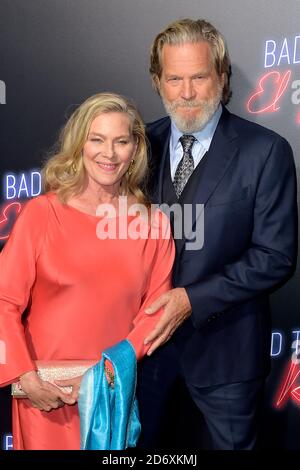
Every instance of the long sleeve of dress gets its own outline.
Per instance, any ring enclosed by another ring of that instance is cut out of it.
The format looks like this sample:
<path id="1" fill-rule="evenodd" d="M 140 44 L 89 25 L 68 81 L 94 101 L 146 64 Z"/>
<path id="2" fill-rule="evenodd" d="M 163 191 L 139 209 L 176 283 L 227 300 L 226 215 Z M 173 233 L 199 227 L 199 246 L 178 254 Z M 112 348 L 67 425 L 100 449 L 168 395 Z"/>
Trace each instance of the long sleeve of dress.
<path id="1" fill-rule="evenodd" d="M 172 271 L 175 255 L 175 247 L 171 232 L 168 217 L 159 211 L 158 216 L 158 224 L 159 224 L 156 256 L 151 260 L 152 264 L 152 268 L 146 292 L 142 304 L 138 313 L 134 320 L 134 327 L 127 338 L 133 346 L 136 352 L 137 360 L 141 359 L 147 352 L 151 344 L 144 345 L 144 341 L 146 337 L 152 330 L 159 320 L 163 312 L 163 308 L 151 315 L 145 314 L 145 309 L 151 305 L 159 296 L 171 289 L 171 281 Z"/>
<path id="2" fill-rule="evenodd" d="M 12 382 L 22 374 L 30 370 L 34 370 L 35 366 L 30 356 L 25 340 L 24 329 L 21 318 L 30 298 L 31 289 L 35 281 L 36 273 L 36 262 L 39 255 L 46 229 L 48 210 L 48 203 L 45 197 L 41 197 L 28 202 L 17 219 L 7 242 L 0 255 L 0 338 L 2 355 L 0 363 L 0 386 L 4 386 Z"/>

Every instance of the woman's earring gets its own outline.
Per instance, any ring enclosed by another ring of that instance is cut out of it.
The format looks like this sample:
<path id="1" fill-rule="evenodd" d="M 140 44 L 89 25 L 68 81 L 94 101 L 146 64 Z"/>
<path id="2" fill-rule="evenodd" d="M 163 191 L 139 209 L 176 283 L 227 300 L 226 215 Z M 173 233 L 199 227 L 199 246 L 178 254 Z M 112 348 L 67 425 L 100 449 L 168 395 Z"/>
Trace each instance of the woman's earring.
<path id="1" fill-rule="evenodd" d="M 75 174 L 77 171 L 77 167 L 75 163 L 72 164 L 72 169 Z"/>
<path id="2" fill-rule="evenodd" d="M 128 174 L 130 177 L 133 172 L 135 162 L 134 158 L 133 160 L 131 160 L 128 170 Z"/>

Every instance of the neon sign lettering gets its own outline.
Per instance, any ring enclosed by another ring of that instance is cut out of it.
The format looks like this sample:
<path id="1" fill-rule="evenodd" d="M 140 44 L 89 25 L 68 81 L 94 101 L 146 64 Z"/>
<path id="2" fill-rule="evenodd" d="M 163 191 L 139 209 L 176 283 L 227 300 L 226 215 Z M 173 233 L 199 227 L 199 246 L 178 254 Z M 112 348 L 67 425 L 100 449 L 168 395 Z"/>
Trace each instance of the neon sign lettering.
<path id="1" fill-rule="evenodd" d="M 289 86 L 291 90 L 291 103 L 295 105 L 300 105 L 300 79 L 292 80 L 292 70 L 282 71 L 273 69 L 263 74 L 259 79 L 256 88 L 247 100 L 246 105 L 247 111 L 251 114 L 274 113 L 280 109 L 280 103 Z M 264 68 L 268 69 L 285 65 L 292 66 L 300 63 L 300 35 L 296 35 L 292 39 L 285 37 L 278 41 L 271 39 L 265 41 L 264 50 Z M 297 110 L 295 118 L 297 124 L 300 125 L 300 111 Z"/>
<path id="2" fill-rule="evenodd" d="M 3 438 L 3 449 L 6 450 L 13 450 L 13 438 L 12 434 L 5 434 Z"/>
<path id="3" fill-rule="evenodd" d="M 296 64 L 300 63 L 300 36 L 295 36 L 293 41 L 294 42 L 290 41 L 290 46 L 287 38 L 283 38 L 282 44 L 275 43 L 277 42 L 273 40 L 267 40 L 265 44 L 264 65 L 265 68 L 269 68 L 275 66 L 280 66 L 282 62 L 285 65 Z"/>
<path id="4" fill-rule="evenodd" d="M 5 191 L 4 197 L 8 200 L 18 198 L 27 198 L 36 196 L 41 193 L 41 176 L 40 172 L 36 171 L 31 171 L 29 172 L 24 172 L 16 175 L 12 173 L 5 175 L 5 181 L 4 185 Z"/>
<path id="5" fill-rule="evenodd" d="M 0 213 L 0 242 L 1 240 L 5 240 L 9 237 L 10 230 L 17 216 L 20 212 L 22 207 L 21 203 L 17 202 L 13 202 L 3 207 L 5 208 L 2 209 L 2 213 Z"/>
<path id="6" fill-rule="evenodd" d="M 294 403 L 300 406 L 300 330 L 293 330 L 292 333 L 295 338 L 291 346 L 292 350 L 292 354 L 291 359 L 287 365 L 276 396 L 274 404 L 275 408 L 280 408 L 284 406 L 290 398 Z M 271 353 L 272 356 L 273 345 L 274 343 L 273 338 L 281 339 L 279 341 L 280 347 L 278 347 L 279 352 L 281 352 L 282 338 L 282 334 L 278 332 L 272 332 Z M 273 356 L 277 356 L 276 352 Z"/>
<path id="7" fill-rule="evenodd" d="M 284 333 L 279 331 L 273 331 L 271 337 L 271 341 L 270 356 L 274 358 L 280 357 L 284 351 L 285 343 L 287 342 L 284 337 Z M 291 333 L 292 337 L 290 342 L 287 344 L 291 344 L 292 356 L 292 361 L 295 363 L 300 363 L 300 329 L 298 330 L 292 330 Z"/>
<path id="8" fill-rule="evenodd" d="M 286 370 L 284 374 L 283 379 L 276 397 L 275 404 L 275 408 L 280 408 L 284 406 L 290 398 L 299 406 L 300 404 L 300 386 L 299 379 L 297 385 L 296 382 L 299 377 L 300 373 L 300 366 L 292 361 L 290 361 Z"/>
<path id="9" fill-rule="evenodd" d="M 283 342 L 283 336 L 281 332 L 272 332 L 271 341 L 271 351 L 270 353 L 271 357 L 276 357 L 281 355 Z"/>
<path id="10" fill-rule="evenodd" d="M 289 70 L 282 75 L 277 71 L 273 71 L 269 72 L 261 77 L 258 84 L 258 89 L 254 93 L 249 99 L 247 105 L 247 109 L 249 113 L 258 114 L 266 112 L 274 112 L 279 110 L 278 102 L 285 91 L 288 85 L 291 75 L 291 71 Z M 263 98 L 265 94 L 269 94 L 268 93 L 271 88 L 271 97 L 268 102 L 260 106 L 256 103 Z"/>

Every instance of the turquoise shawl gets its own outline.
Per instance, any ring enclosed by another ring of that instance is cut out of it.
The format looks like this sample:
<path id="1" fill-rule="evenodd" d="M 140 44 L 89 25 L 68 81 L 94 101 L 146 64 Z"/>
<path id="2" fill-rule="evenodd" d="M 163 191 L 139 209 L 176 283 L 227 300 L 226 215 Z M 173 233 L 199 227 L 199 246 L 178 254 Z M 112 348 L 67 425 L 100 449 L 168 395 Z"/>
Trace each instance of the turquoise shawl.
<path id="1" fill-rule="evenodd" d="M 80 387 L 78 403 L 80 419 L 80 435 L 81 439 L 80 448 L 84 450 L 122 450 L 128 447 L 135 447 L 141 430 L 135 393 L 136 385 L 136 357 L 134 349 L 127 339 L 102 352 L 102 360 L 89 369 L 84 375 Z M 114 389 L 108 384 L 104 368 L 104 363 L 106 359 L 112 363 L 114 370 Z"/>

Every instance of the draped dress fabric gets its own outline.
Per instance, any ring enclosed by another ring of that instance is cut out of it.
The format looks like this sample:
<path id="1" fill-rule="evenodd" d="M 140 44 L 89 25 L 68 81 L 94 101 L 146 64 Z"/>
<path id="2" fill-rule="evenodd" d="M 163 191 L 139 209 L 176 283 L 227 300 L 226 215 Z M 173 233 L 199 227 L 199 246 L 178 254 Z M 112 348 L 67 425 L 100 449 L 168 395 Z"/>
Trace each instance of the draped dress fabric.
<path id="1" fill-rule="evenodd" d="M 153 315 L 146 315 L 143 310 L 161 294 L 171 288 L 171 274 L 174 257 L 174 242 L 167 232 L 168 221 L 166 216 L 157 210 L 155 215 L 159 225 L 155 236 L 150 236 L 150 223 L 148 237 L 115 238 L 101 239 L 96 235 L 101 219 L 61 203 L 54 192 L 31 199 L 23 209 L 0 256 L 0 341 L 4 342 L 6 351 L 6 364 L 0 364 L 0 385 L 4 386 L 13 382 L 22 374 L 35 368 L 33 360 L 66 360 L 85 359 L 100 360 L 101 351 L 127 338 L 133 346 L 138 360 L 145 355 L 149 347 L 143 344 L 144 339 L 157 322 L 162 310 Z M 13 439 L 14 449 L 80 449 L 80 431 L 78 409 L 77 405 L 67 406 L 48 412 L 39 411 L 26 399 L 13 399 Z M 122 223 L 121 217 L 127 218 L 128 224 L 133 223 L 137 216 L 121 215 L 115 218 L 116 226 Z M 23 313 L 26 307 L 28 312 L 25 319 Z"/>

